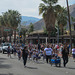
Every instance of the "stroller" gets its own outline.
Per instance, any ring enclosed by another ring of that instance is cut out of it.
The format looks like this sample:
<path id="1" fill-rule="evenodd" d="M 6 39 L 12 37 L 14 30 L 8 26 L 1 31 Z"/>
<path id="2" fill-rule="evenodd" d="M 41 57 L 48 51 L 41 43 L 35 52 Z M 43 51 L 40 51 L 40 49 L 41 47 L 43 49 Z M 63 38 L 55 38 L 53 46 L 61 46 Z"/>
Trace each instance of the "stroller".
<path id="1" fill-rule="evenodd" d="M 51 65 L 51 67 L 54 63 L 57 68 L 58 64 L 60 68 L 61 66 L 61 58 L 55 54 L 52 56 L 52 58 L 50 62 Z"/>

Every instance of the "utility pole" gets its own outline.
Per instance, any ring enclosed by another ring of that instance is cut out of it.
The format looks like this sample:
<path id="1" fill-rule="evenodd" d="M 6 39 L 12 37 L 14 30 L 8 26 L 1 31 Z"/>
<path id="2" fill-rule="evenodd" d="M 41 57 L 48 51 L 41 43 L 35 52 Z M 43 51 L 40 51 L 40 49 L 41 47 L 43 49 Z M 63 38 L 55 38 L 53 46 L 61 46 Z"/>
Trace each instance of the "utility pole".
<path id="1" fill-rule="evenodd" d="M 72 39 L 71 30 L 71 26 L 70 17 L 70 13 L 69 9 L 68 0 L 66 0 L 67 4 L 68 16 L 69 27 L 70 35 L 70 41 L 71 51 L 72 49 Z"/>

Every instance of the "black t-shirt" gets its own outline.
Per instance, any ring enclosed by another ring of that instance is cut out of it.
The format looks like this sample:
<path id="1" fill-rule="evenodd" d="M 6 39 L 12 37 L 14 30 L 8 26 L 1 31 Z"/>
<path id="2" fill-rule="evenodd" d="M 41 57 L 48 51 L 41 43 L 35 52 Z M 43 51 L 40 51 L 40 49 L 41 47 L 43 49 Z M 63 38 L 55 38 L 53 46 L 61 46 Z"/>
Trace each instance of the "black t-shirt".
<path id="1" fill-rule="evenodd" d="M 22 52 L 23 57 L 27 57 L 28 55 L 28 50 L 24 50 L 24 48 Z"/>
<path id="2" fill-rule="evenodd" d="M 68 50 L 63 49 L 62 52 L 62 57 L 67 57 L 69 53 Z"/>

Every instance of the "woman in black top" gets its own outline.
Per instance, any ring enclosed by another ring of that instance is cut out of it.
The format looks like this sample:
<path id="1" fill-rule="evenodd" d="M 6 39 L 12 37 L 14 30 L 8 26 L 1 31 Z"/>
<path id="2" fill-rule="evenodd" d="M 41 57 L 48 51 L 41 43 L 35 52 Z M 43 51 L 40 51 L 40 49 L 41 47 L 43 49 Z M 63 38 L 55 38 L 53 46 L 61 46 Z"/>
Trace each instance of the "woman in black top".
<path id="1" fill-rule="evenodd" d="M 11 55 L 10 51 L 11 53 L 10 46 L 8 46 L 7 52 L 8 54 L 8 58 L 10 56 L 11 59 Z"/>
<path id="2" fill-rule="evenodd" d="M 62 51 L 62 55 L 64 67 L 65 67 L 68 62 L 68 58 L 69 52 L 66 45 L 65 45 L 63 50 Z"/>
<path id="3" fill-rule="evenodd" d="M 23 62 L 25 68 L 26 66 L 26 65 L 28 54 L 28 50 L 27 46 L 25 46 L 22 52 Z"/>

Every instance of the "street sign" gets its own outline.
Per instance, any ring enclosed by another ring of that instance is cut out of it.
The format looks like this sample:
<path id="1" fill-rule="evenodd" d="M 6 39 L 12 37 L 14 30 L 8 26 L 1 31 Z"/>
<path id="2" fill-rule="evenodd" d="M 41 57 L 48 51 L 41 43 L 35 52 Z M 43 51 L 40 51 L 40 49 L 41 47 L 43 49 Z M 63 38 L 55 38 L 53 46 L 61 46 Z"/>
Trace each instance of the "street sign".
<path id="1" fill-rule="evenodd" d="M 10 31 L 10 29 L 4 29 L 4 31 Z"/>

